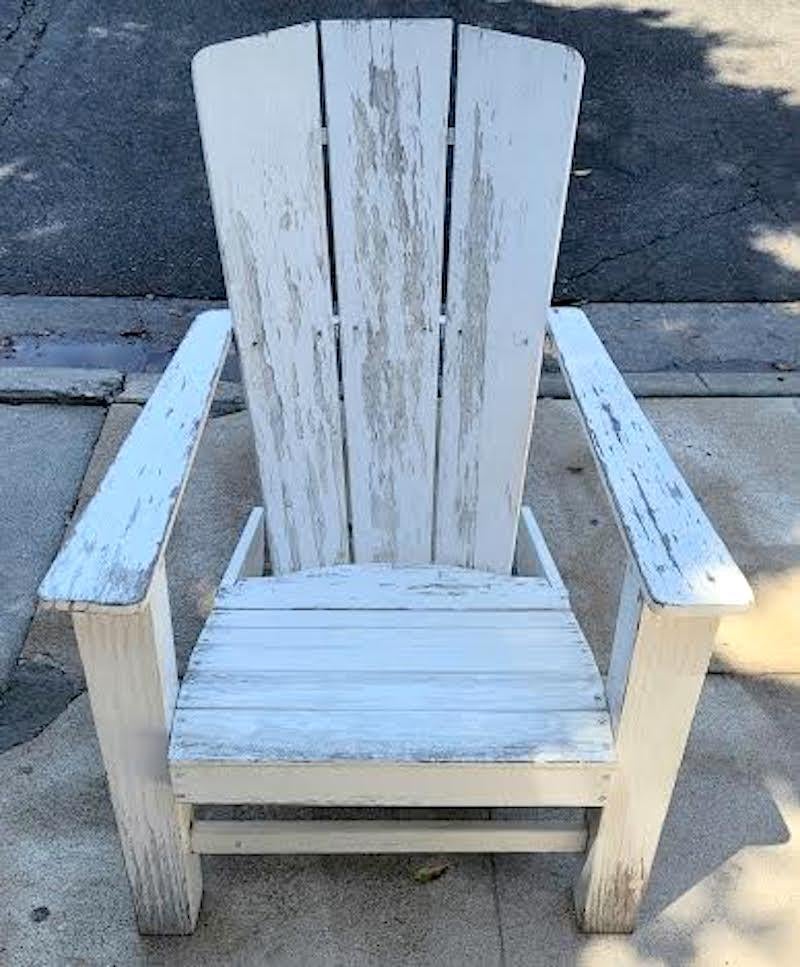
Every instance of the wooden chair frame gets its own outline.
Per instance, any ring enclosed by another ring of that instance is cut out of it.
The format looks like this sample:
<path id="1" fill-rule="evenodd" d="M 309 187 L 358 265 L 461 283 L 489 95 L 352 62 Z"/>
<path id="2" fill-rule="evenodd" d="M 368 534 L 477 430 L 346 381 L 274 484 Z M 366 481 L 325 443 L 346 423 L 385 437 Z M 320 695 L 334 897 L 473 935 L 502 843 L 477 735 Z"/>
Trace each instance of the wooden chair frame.
<path id="1" fill-rule="evenodd" d="M 750 606 L 751 591 L 580 310 L 546 309 L 547 323 L 629 554 L 606 688 L 617 758 L 574 774 L 553 769 L 538 793 L 508 792 L 513 804 L 591 806 L 590 830 L 567 824 L 336 823 L 304 824 L 194 822 L 191 785 L 168 752 L 178 689 L 164 558 L 165 549 L 230 342 L 232 315 L 224 310 L 203 313 L 196 319 L 97 492 L 43 582 L 39 595 L 46 606 L 71 611 L 141 932 L 188 934 L 195 926 L 202 890 L 199 853 L 401 851 L 407 850 L 588 851 L 575 894 L 579 923 L 588 931 L 630 931 L 646 885 L 705 674 L 719 616 Z M 510 534 L 516 533 L 516 565 L 519 573 L 540 577 L 547 594 L 565 599 L 566 591 L 530 509 L 516 504 Z M 258 507 L 249 519 L 222 582 L 221 594 L 247 576 L 264 574 L 266 517 Z M 230 260 L 227 271 L 240 351 L 247 366 L 250 303 L 237 300 L 245 283 L 232 277 Z M 362 530 L 361 560 L 375 560 L 374 533 Z M 282 571 L 292 568 L 273 525 L 271 535 Z M 487 805 L 502 805 L 503 771 L 498 766 L 498 781 Z M 330 802 L 348 800 L 331 770 Z M 216 801 L 243 801 L 220 780 Z M 384 792 L 384 801 L 396 802 L 401 784 Z M 474 791 L 456 801 L 476 805 L 480 796 Z M 552 268 L 542 277 L 543 292 L 552 284 Z"/>

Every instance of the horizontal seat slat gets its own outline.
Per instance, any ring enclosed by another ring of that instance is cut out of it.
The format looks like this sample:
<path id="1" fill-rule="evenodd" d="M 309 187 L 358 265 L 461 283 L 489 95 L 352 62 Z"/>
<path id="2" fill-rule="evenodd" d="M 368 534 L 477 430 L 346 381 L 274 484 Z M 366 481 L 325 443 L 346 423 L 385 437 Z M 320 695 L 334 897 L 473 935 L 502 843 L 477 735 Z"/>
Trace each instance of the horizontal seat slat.
<path id="1" fill-rule="evenodd" d="M 434 634 L 423 629 L 403 629 L 401 634 L 393 634 L 385 629 L 280 629 L 219 631 L 199 642 L 192 656 L 191 669 L 208 673 L 219 671 L 317 671 L 321 677 L 333 670 L 356 672 L 373 671 L 388 674 L 405 671 L 428 672 L 532 672 L 550 670 L 560 673 L 565 681 L 582 670 L 591 671 L 595 666 L 589 649 L 578 636 L 569 631 L 537 637 L 535 632 L 519 629 L 493 629 L 488 633 L 459 628 L 439 630 Z"/>
<path id="2" fill-rule="evenodd" d="M 187 709 L 178 707 L 175 715 L 170 755 L 172 763 L 204 762 L 208 763 L 372 761 L 413 762 L 604 762 L 613 759 L 610 725 L 607 714 L 594 711 L 525 712 L 447 711 L 437 710 L 392 712 L 378 711 L 329 711 L 321 712 L 230 709 Z"/>
<path id="3" fill-rule="evenodd" d="M 210 674 L 207 669 L 192 670 L 185 677 L 180 697 L 180 708 L 216 708 L 224 715 L 229 708 L 257 708 L 275 710 L 319 710 L 424 711 L 428 709 L 467 711 L 477 708 L 488 711 L 568 710 L 605 709 L 605 700 L 602 687 L 592 669 L 586 668 L 567 679 L 563 673 L 545 669 L 526 673 L 439 673 L 401 671 L 388 674 L 384 671 L 251 671 L 218 671 Z"/>
<path id="4" fill-rule="evenodd" d="M 252 631 L 268 629 L 386 629 L 394 631 L 420 629 L 434 631 L 445 629 L 483 630 L 488 634 L 495 630 L 525 629 L 536 632 L 570 629 L 580 635 L 579 626 L 570 612 L 561 610 L 474 611 L 392 610 L 305 610 L 297 609 L 247 610 L 215 610 L 209 618 L 203 632 L 204 637 L 218 637 L 217 632 Z"/>
<path id="5" fill-rule="evenodd" d="M 379 565 L 346 565 L 312 569 L 273 577 L 246 579 L 219 593 L 216 607 L 222 610 L 271 609 L 344 610 L 507 610 L 565 609 L 569 602 L 563 592 L 555 591 L 544 578 L 517 577 L 433 565 L 404 568 Z"/>

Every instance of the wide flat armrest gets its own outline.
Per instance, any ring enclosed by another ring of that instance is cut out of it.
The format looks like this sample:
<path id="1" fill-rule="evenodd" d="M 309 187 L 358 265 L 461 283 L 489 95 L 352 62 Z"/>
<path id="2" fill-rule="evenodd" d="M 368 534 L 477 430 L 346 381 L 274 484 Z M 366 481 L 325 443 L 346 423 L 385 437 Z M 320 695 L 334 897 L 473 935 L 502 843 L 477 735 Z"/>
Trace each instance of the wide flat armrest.
<path id="1" fill-rule="evenodd" d="M 698 615 L 722 614 L 747 608 L 753 603 L 751 589 L 636 401 L 583 312 L 572 308 L 549 310 L 549 328 L 558 351 L 561 367 L 589 438 L 593 454 L 627 547 L 640 575 L 643 588 L 652 608 L 689 610 Z"/>
<path id="2" fill-rule="evenodd" d="M 153 574 L 167 540 L 227 353 L 231 334 L 231 318 L 227 309 L 201 313 L 193 323 L 96 492 L 50 568 L 38 591 L 43 605 L 62 610 L 136 609 L 146 597 Z"/>

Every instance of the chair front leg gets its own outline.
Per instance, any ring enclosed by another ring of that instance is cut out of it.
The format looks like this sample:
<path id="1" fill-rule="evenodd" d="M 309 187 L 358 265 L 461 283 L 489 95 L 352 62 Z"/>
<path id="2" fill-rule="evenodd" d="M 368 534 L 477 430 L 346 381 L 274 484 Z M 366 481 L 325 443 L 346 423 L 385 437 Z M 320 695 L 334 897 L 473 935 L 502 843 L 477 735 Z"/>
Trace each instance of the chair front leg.
<path id="1" fill-rule="evenodd" d="M 93 715 L 107 776 L 140 933 L 149 934 L 188 934 L 194 929 L 202 893 L 200 858 L 188 850 L 191 807 L 176 802 L 170 784 L 167 755 L 172 716 L 177 694 L 177 675 L 166 577 L 163 558 L 157 567 L 147 599 L 139 610 L 128 612 L 114 610 L 74 612 L 73 621 L 87 681 Z"/>
<path id="2" fill-rule="evenodd" d="M 613 933 L 632 932 L 647 882 L 710 657 L 718 619 L 653 612 L 643 599 L 636 569 L 629 563 L 623 586 L 607 686 L 608 699 L 615 733 L 618 769 L 606 804 L 595 814 L 587 857 L 574 892 L 580 927 L 587 932 Z"/>

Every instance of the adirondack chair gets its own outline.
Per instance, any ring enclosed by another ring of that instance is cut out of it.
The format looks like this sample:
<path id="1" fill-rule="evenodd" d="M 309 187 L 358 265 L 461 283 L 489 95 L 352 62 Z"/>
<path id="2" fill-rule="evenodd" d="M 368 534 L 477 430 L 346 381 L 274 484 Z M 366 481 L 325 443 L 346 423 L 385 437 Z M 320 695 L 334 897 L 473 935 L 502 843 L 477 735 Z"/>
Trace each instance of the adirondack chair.
<path id="1" fill-rule="evenodd" d="M 442 19 L 305 24 L 203 49 L 193 63 L 200 126 L 230 307 L 198 316 L 97 492 L 42 583 L 44 604 L 71 611 L 141 932 L 190 933 L 201 901 L 201 853 L 587 850 L 575 893 L 578 918 L 587 931 L 630 931 L 645 888 L 721 614 L 749 606 L 751 591 L 579 309 L 549 309 L 583 73 L 579 54 L 565 46 L 463 26 Z M 520 503 L 546 328 L 553 340 L 629 553 L 606 688 L 532 512 Z M 177 682 L 164 558 L 166 543 L 234 328 L 265 500 L 246 524 L 182 683 Z M 406 821 L 193 821 L 193 807 L 202 803 L 452 807 L 588 807 L 590 826 L 522 820 Z"/>

